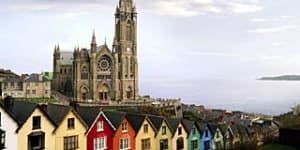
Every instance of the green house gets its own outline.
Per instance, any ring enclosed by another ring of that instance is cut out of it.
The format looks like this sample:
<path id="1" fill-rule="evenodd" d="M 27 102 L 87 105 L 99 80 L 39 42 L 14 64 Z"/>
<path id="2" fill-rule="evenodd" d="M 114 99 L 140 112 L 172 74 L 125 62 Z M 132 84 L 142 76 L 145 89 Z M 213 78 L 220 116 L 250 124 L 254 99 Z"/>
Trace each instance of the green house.
<path id="1" fill-rule="evenodd" d="M 182 122 L 188 133 L 187 143 L 188 145 L 188 150 L 200 150 L 200 138 L 201 136 L 199 128 L 196 123 L 196 122 L 188 120 L 183 120 Z"/>

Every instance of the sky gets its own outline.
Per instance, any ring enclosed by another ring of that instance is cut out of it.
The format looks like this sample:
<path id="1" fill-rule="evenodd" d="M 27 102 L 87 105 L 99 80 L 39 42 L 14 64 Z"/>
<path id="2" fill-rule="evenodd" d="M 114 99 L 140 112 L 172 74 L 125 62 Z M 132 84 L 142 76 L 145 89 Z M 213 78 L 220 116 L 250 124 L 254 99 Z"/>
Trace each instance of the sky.
<path id="1" fill-rule="evenodd" d="M 205 91 L 213 96 L 203 99 L 194 93 L 202 92 L 196 90 L 198 85 L 204 88 L 207 83 L 211 90 L 218 86 L 206 82 L 221 80 L 231 81 L 238 80 L 254 80 L 263 76 L 273 76 L 287 74 L 300 74 L 300 41 L 300 19 L 299 0 L 135 0 L 138 12 L 138 50 L 140 94 L 157 97 L 181 98 L 188 103 L 211 104 L 207 98 L 215 98 L 216 93 L 212 91 Z M 55 44 L 59 44 L 61 49 L 72 51 L 77 44 L 82 48 L 89 47 L 93 30 L 95 30 L 98 44 L 103 44 L 106 38 L 108 44 L 111 45 L 114 33 L 114 13 L 118 0 L 0 0 L 0 41 L 1 45 L 0 68 L 10 69 L 20 74 L 47 71 L 52 71 L 53 52 Z"/>

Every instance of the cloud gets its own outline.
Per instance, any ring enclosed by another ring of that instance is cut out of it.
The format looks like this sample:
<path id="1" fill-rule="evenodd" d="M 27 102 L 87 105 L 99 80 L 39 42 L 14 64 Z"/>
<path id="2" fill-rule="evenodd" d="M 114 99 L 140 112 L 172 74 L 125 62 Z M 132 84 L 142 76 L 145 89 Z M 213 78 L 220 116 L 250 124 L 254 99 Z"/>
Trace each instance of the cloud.
<path id="1" fill-rule="evenodd" d="M 268 16 L 268 17 L 252 18 L 251 17 L 250 22 L 255 23 L 259 23 L 274 22 L 281 22 L 285 21 L 284 22 L 292 19 L 294 17 L 292 16 Z"/>
<path id="2" fill-rule="evenodd" d="M 281 32 L 294 29 L 298 28 L 298 26 L 296 25 L 287 25 L 283 26 L 274 27 L 264 28 L 257 28 L 259 29 L 250 30 L 247 32 L 254 33 L 268 33 Z"/>
<path id="3" fill-rule="evenodd" d="M 259 6 L 255 4 L 251 4 L 235 3 L 228 3 L 229 6 L 232 12 L 237 13 L 252 13 L 257 12 L 262 10 L 264 8 L 261 6 Z"/>
<path id="4" fill-rule="evenodd" d="M 263 6 L 260 6 L 258 2 L 257 1 L 249 0 L 240 1 L 232 0 L 183 0 L 185 1 L 179 0 L 153 0 L 145 3 L 149 10 L 164 15 L 181 16 L 185 17 L 189 17 L 208 14 L 222 14 L 222 15 L 226 14 L 228 15 L 233 14 L 237 14 L 254 13 L 263 10 Z"/>

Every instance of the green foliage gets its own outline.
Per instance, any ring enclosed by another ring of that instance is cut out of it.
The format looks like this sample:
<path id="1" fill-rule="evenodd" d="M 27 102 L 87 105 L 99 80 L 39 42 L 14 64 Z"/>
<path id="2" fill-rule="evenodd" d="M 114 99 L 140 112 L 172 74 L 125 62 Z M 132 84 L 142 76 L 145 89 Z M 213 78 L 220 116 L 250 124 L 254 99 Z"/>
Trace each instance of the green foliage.
<path id="1" fill-rule="evenodd" d="M 282 145 L 278 144 L 269 144 L 267 145 L 266 145 L 258 149 L 259 150 L 298 150 L 296 148 L 289 146 Z"/>
<path id="2" fill-rule="evenodd" d="M 36 103 L 47 103 L 58 102 L 53 98 L 15 98 L 16 100 L 23 101 L 31 102 Z"/>
<path id="3" fill-rule="evenodd" d="M 292 112 L 288 112 L 288 113 L 283 114 L 279 116 L 275 117 L 275 119 L 279 121 L 281 125 L 281 127 L 286 128 L 295 128 L 300 127 L 300 118 L 299 114 L 298 116 L 293 115 L 293 113 Z"/>

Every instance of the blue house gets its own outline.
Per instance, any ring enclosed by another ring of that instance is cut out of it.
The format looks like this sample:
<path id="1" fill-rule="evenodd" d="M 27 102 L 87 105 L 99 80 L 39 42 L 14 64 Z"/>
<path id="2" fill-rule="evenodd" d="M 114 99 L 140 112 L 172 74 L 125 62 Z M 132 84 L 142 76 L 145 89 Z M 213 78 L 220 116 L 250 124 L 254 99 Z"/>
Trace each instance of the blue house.
<path id="1" fill-rule="evenodd" d="M 197 124 L 199 128 L 201 131 L 202 136 L 200 138 L 200 149 L 203 150 L 212 150 L 213 146 L 213 134 L 212 134 L 210 129 L 210 125 L 205 123 L 201 123 L 197 122 Z"/>

